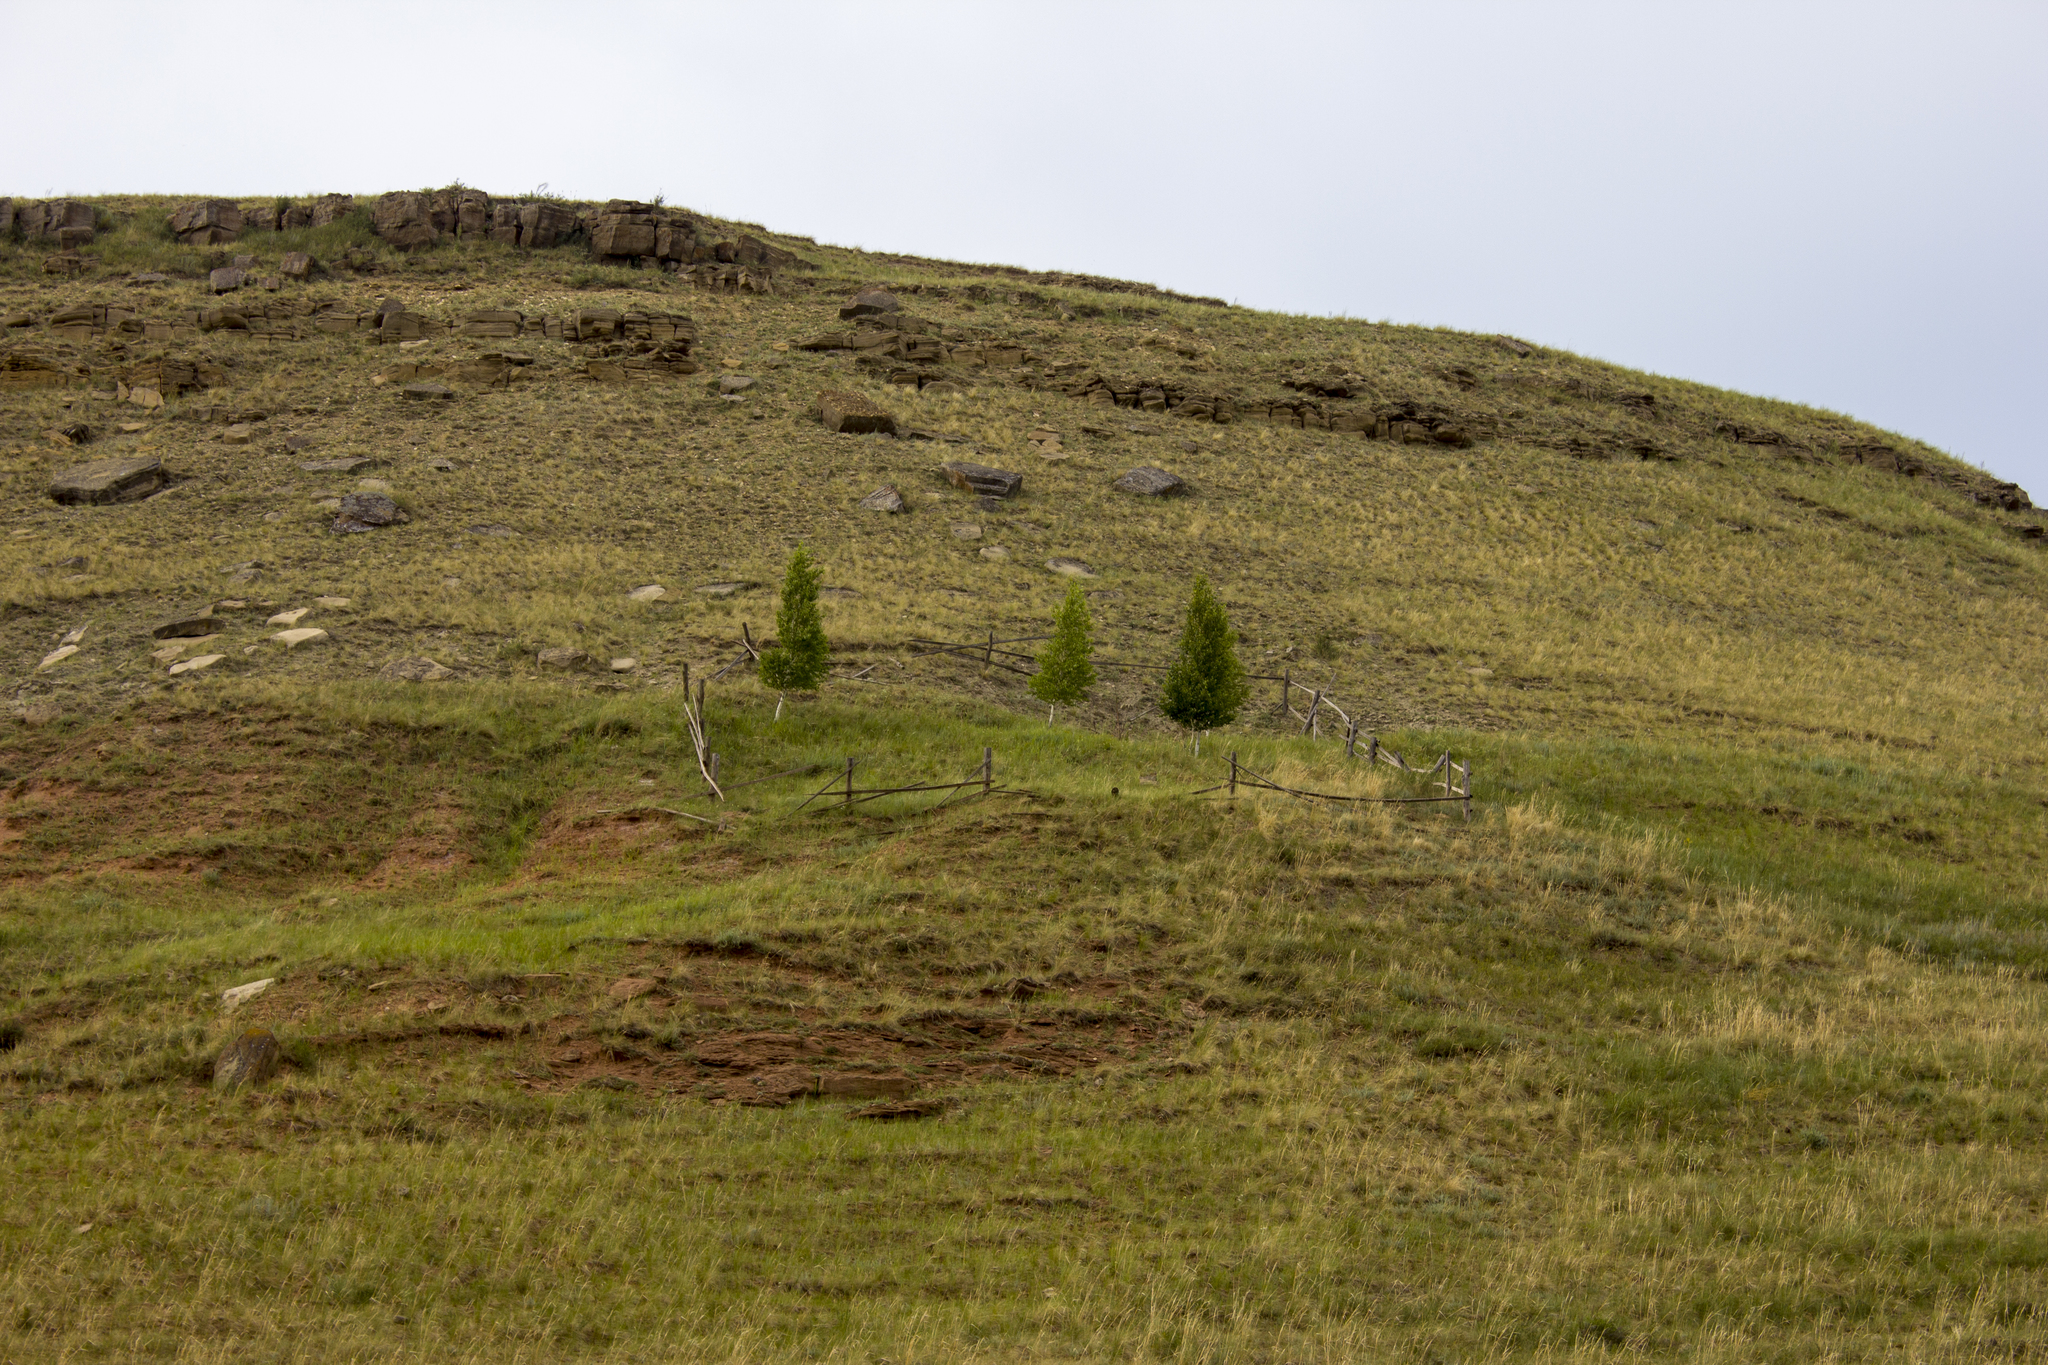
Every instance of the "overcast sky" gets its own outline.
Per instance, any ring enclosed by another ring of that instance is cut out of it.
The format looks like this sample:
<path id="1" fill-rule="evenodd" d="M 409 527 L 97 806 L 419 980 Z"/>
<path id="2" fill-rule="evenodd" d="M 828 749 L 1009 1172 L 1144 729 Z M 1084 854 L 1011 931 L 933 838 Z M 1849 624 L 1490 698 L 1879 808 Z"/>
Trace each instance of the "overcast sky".
<path id="1" fill-rule="evenodd" d="M 0 0 L 12 132 L 0 147 L 0 194 L 373 192 L 462 181 L 501 194 L 537 187 L 581 198 L 650 197 L 845 245 L 1128 277 L 1263 308 L 1509 332 L 1635 367 L 1833 408 L 1931 442 L 2048 498 L 2048 443 L 2041 436 L 2048 312 L 2048 4 L 1447 4 L 811 4 L 254 4 L 65 6 Z"/>

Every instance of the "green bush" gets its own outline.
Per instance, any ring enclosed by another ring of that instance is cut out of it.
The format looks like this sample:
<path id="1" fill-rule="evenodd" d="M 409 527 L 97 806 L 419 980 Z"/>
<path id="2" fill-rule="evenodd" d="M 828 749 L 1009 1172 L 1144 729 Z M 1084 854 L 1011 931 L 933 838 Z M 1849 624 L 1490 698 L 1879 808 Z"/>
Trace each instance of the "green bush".
<path id="1" fill-rule="evenodd" d="M 1230 723 L 1250 694 L 1245 667 L 1238 661 L 1227 616 L 1209 587 L 1205 576 L 1197 575 L 1177 653 L 1162 687 L 1161 710 L 1173 721 L 1191 730 L 1205 730 Z"/>
<path id="2" fill-rule="evenodd" d="M 776 618 L 777 646 L 761 654 L 759 674 L 764 685 L 783 690 L 813 691 L 824 678 L 829 666 L 829 646 L 818 607 L 819 570 L 801 545 L 790 556 Z"/>
<path id="3" fill-rule="evenodd" d="M 1074 704 L 1084 699 L 1096 681 L 1096 674 L 1089 659 L 1092 652 L 1091 623 L 1084 594 L 1078 584 L 1070 584 L 1065 598 L 1055 614 L 1052 637 L 1036 659 L 1040 670 L 1029 679 L 1030 690 L 1040 700 L 1050 705 Z"/>

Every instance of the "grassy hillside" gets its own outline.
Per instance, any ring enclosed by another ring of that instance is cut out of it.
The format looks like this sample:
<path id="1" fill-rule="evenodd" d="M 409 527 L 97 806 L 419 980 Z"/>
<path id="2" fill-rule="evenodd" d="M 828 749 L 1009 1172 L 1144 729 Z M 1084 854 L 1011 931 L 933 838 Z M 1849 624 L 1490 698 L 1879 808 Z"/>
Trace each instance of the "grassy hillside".
<path id="1" fill-rule="evenodd" d="M 205 307 L 208 257 L 157 230 L 172 201 L 110 200 L 84 275 L 44 275 L 45 246 L 0 246 L 1 347 L 64 365 L 74 383 L 0 392 L 9 528 L 0 557 L 16 721 L 0 750 L 0 1086 L 5 1095 L 4 1355 L 12 1358 L 1126 1360 L 2019 1358 L 2044 1347 L 2043 1004 L 2043 518 L 1985 474 L 1848 418 L 1624 371 L 1515 340 L 1231 309 L 1138 286 L 851 252 L 778 237 L 810 262 L 760 296 L 481 242 L 393 254 L 358 220 L 212 250 L 330 258 L 331 273 L 265 297 L 371 310 L 390 296 L 429 318 L 611 306 L 691 315 L 700 374 L 622 385 L 589 379 L 590 345 L 531 337 L 374 346 L 364 334 L 63 338 L 48 318 L 96 302 L 161 317 Z M 1080 558 L 1104 655 L 1163 661 L 1194 572 L 1211 576 L 1257 671 L 1325 690 L 1385 746 L 1473 762 L 1475 806 L 1345 806 L 1224 790 L 1226 753 L 1292 786 L 1357 797 L 1425 795 L 1424 780 L 1364 763 L 1278 708 L 1276 683 L 1197 751 L 1159 717 L 1146 673 L 1113 670 L 1090 702 L 1049 723 L 1016 674 L 910 643 L 1039 632 L 1067 584 L 1047 558 Z M 779 565 L 800 541 L 824 563 L 839 674 L 815 697 L 777 697 L 740 667 L 710 685 L 708 719 L 729 799 L 704 790 L 674 687 L 771 631 Z M 1027 363 L 931 366 L 922 392 L 849 354 L 801 350 L 869 282 L 954 349 L 1006 343 Z M 161 453 L 174 487 L 125 507 L 59 508 L 42 491 L 56 467 L 134 450 Z M 853 758 L 863 785 L 964 779 L 988 747 L 1003 791 L 795 809 Z M 513 381 L 412 403 L 378 375 L 499 349 L 531 357 Z M 831 435 L 812 410 L 818 389 L 854 389 L 940 441 Z M 286 1066 L 260 1090 L 210 1089 L 215 1055 L 252 1023 L 276 1030 Z M 212 602 L 219 665 L 173 678 L 152 624 Z M 144 413 L 113 385 L 160 360 L 207 361 L 220 382 Z M 412 520 L 343 537 L 317 502 L 380 479 Z M 1089 377 L 1197 395 L 1227 423 L 1075 396 Z M 936 472 L 959 457 L 1023 472 L 1023 495 L 987 510 Z M 1281 424 L 1272 409 L 1309 394 L 1322 421 L 1463 433 L 1459 444 Z M 1108 485 L 1138 464 L 1182 474 L 1189 497 L 1139 500 Z M 286 651 L 266 618 L 302 606 L 331 639 Z M 591 672 L 542 669 L 538 652 L 567 645 L 600 661 Z M 406 656 L 454 670 L 434 684 L 379 676 Z M 890 517 L 854 505 L 886 482 L 913 506 Z M 346 476 L 300 466 L 356 454 L 381 463 Z M 262 977 L 276 984 L 232 1009 L 219 993 Z"/>

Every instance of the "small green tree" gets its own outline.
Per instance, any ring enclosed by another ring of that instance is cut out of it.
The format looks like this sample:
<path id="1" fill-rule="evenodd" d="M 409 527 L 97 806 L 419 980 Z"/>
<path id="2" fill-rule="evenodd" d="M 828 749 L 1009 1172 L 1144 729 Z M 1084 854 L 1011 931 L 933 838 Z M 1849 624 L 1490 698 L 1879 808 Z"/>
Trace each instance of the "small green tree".
<path id="1" fill-rule="evenodd" d="M 1169 669 L 1162 688 L 1161 709 L 1171 720 L 1191 730 L 1205 730 L 1229 723 L 1247 699 L 1250 691 L 1245 669 L 1236 657 L 1232 634 L 1224 609 L 1213 594 L 1204 575 L 1196 577 L 1176 660 Z"/>
<path id="2" fill-rule="evenodd" d="M 800 545 L 789 558 L 776 619 L 777 645 L 761 654 L 758 674 L 765 685 L 782 690 L 811 691 L 824 679 L 829 665 L 829 648 L 818 606 L 819 569 Z"/>
<path id="3" fill-rule="evenodd" d="M 1084 699 L 1097 678 L 1090 660 L 1092 650 L 1090 618 L 1084 594 L 1078 583 L 1070 584 L 1065 599 L 1055 613 L 1053 635 L 1036 659 L 1040 670 L 1029 679 L 1030 691 L 1051 707 L 1061 704 L 1074 704 Z"/>

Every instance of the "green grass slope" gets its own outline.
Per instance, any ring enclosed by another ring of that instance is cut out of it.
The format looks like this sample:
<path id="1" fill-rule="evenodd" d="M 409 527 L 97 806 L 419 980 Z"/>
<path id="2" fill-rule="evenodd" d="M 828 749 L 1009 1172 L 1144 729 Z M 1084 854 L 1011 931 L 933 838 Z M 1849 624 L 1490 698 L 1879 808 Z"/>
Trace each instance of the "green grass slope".
<path id="1" fill-rule="evenodd" d="M 592 382 L 577 344 L 522 338 L 523 377 L 423 408 L 370 381 L 402 354 L 359 337 L 64 340 L 45 320 L 83 302 L 196 309 L 208 260 L 155 230 L 170 201 L 112 200 L 86 275 L 45 277 L 40 246 L 0 247 L 0 312 L 30 315 L 0 346 L 62 360 L 76 383 L 5 392 L 1 642 L 18 678 L 0 769 L 0 1112 L 11 1195 L 0 1212 L 7 1359 L 1446 1360 L 2023 1358 L 2044 1341 L 2043 937 L 2040 517 L 1983 473 L 1856 422 L 1479 336 L 1229 309 L 1140 287 L 782 243 L 812 261 L 763 297 L 706 293 L 665 275 L 468 242 L 397 257 L 355 223 L 227 251 L 356 253 L 306 291 L 368 308 L 389 295 L 430 316 L 613 305 L 692 314 L 703 374 L 635 386 Z M 1426 780 L 1363 762 L 1279 707 L 1276 683 L 1197 750 L 1160 720 L 1149 675 L 1109 669 L 1091 701 L 1049 723 L 1017 674 L 910 642 L 1042 632 L 1068 581 L 1041 565 L 1079 557 L 1105 657 L 1162 661 L 1195 571 L 1217 585 L 1255 670 L 1324 690 L 1384 746 L 1473 763 L 1473 818 L 1454 805 L 1342 805 L 1226 788 L 1227 753 L 1291 786 L 1359 798 L 1428 795 Z M 837 674 L 816 697 L 780 697 L 737 668 L 708 687 L 725 801 L 699 777 L 679 691 L 770 631 L 779 565 L 799 541 L 824 565 Z M 944 370 L 955 391 L 911 391 L 848 356 L 799 350 L 868 281 L 954 340 L 1014 343 L 1028 365 Z M 41 493 L 53 467 L 122 449 L 161 453 L 173 491 L 129 507 L 56 508 Z M 355 486 L 300 464 L 360 452 L 413 515 L 406 525 L 336 537 L 312 497 Z M 1269 411 L 1316 382 L 1323 415 L 1393 413 L 1465 430 L 1469 447 L 1277 424 Z M 829 435 L 810 408 L 820 388 L 854 388 L 950 443 Z M 150 416 L 115 398 L 122 370 L 163 358 L 206 358 L 223 380 Z M 170 611 L 224 599 L 214 669 L 172 678 L 148 627 Z M 965 780 L 988 748 L 998 789 L 798 809 L 852 759 L 861 786 Z M 1227 400 L 1227 424 L 1070 395 L 1088 373 Z M 209 1088 L 214 1056 L 252 1023 L 284 1042 L 278 1079 L 240 1094 Z M 991 511 L 945 485 L 936 463 L 963 456 L 1025 473 L 1024 493 Z M 326 644 L 284 651 L 265 618 L 322 597 Z M 1147 463 L 1187 477 L 1189 497 L 1154 503 L 1108 487 Z M 626 673 L 542 671 L 540 649 L 637 658 Z M 213 407 L 264 414 L 250 445 L 222 445 Z M 401 355 L 448 363 L 503 345 L 440 337 Z M 433 684 L 377 676 L 410 655 L 455 671 Z M 884 481 L 913 504 L 904 517 L 854 507 Z M 760 381 L 736 403 L 704 386 L 724 371 Z M 41 434 L 80 420 L 97 433 L 82 450 Z M 233 1009 L 219 992 L 264 977 L 275 984 Z"/>

